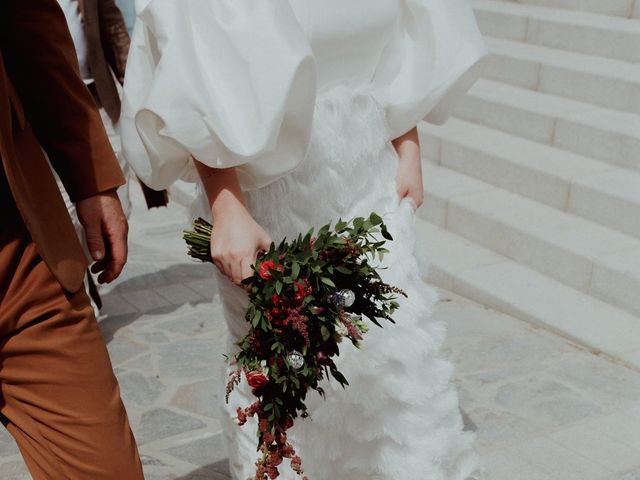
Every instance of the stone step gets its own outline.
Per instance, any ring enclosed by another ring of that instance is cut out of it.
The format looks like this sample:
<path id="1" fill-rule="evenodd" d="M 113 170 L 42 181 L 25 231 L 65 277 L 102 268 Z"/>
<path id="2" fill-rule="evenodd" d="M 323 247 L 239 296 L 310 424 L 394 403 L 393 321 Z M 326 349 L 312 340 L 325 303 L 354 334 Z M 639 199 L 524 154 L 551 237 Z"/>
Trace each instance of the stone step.
<path id="1" fill-rule="evenodd" d="M 640 18 L 640 4 L 635 0 L 510 0 L 508 1 L 520 4 L 533 5 L 548 7 L 567 10 L 590 12 L 605 15 L 629 18 L 635 16 Z"/>
<path id="2" fill-rule="evenodd" d="M 577 216 L 524 197 L 427 161 L 424 170 L 426 200 L 421 215 L 432 223 L 554 279 L 568 286 L 640 316 L 640 245 L 640 240 Z"/>
<path id="3" fill-rule="evenodd" d="M 617 111 L 553 95 L 538 92 L 481 78 L 459 103 L 454 112 L 457 117 L 542 143 L 553 145 L 565 150 L 591 157 L 619 166 L 640 170 L 640 115 Z"/>
<path id="4" fill-rule="evenodd" d="M 501 39 L 486 37 L 490 53 L 484 64 L 484 77 L 528 89 L 551 94 L 605 107 L 611 109 L 636 113 L 640 113 L 640 64 L 632 64 L 618 60 L 587 55 Z"/>
<path id="5" fill-rule="evenodd" d="M 428 279 L 431 283 L 487 306 L 553 331 L 596 352 L 601 352 L 632 366 L 640 367 L 640 319 L 630 314 L 558 282 L 533 270 L 471 242 L 431 223 L 418 219 L 417 229 L 424 253 L 429 262 Z"/>
<path id="6" fill-rule="evenodd" d="M 480 31 L 489 36 L 604 57 L 633 62 L 640 62 L 640 20 L 610 17 L 587 12 L 570 11 L 525 4 L 525 5 L 497 0 L 473 0 Z"/>
<path id="7" fill-rule="evenodd" d="M 640 238 L 640 172 L 619 167 L 501 132 L 484 126 L 452 118 L 445 126 L 440 127 L 424 125 L 420 127 L 425 137 L 423 143 L 432 145 L 425 152 L 430 161 L 490 184 L 545 204 L 559 210 L 566 211 L 627 234 Z"/>

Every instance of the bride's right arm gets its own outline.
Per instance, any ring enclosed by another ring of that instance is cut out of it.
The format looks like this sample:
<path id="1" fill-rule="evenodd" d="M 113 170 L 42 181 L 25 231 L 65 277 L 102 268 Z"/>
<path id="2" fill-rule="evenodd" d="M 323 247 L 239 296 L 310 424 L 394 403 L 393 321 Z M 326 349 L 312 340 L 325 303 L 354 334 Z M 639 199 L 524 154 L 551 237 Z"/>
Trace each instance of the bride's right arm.
<path id="1" fill-rule="evenodd" d="M 244 198 L 235 168 L 215 169 L 195 160 L 196 167 L 208 199 L 214 221 L 214 229 L 210 245 L 210 253 L 213 261 L 217 268 L 232 281 L 237 284 L 252 274 L 251 265 L 255 263 L 257 254 L 262 250 L 268 250 L 271 243 L 270 237 L 264 230 L 252 217 L 246 208 Z"/>

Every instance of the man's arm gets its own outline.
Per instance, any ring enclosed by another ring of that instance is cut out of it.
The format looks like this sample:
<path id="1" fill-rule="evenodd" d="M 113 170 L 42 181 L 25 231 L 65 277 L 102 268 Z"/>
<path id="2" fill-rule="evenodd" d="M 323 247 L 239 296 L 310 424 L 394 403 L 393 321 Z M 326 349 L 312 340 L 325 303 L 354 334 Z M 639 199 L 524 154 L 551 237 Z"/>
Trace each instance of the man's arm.
<path id="1" fill-rule="evenodd" d="M 127 222 L 114 189 L 125 182 L 110 144 L 95 103 L 80 77 L 74 46 L 63 14 L 56 0 L 12 0 L 0 2 L 0 44 L 8 72 L 26 111 L 26 116 L 70 196 L 76 204 L 79 218 L 84 228 L 88 246 L 95 263 L 92 269 L 100 282 L 110 282 L 120 274 L 127 257 Z"/>
<path id="2" fill-rule="evenodd" d="M 55 0 L 12 0 L 0 2 L 0 44 L 9 74 L 23 104 L 27 118 L 71 198 L 75 202 L 115 188 L 124 183 L 124 179 L 105 132 L 100 115 L 90 94 L 80 77 L 75 51 L 64 15 Z"/>
<path id="3" fill-rule="evenodd" d="M 130 39 L 122 12 L 116 4 L 114 0 L 99 0 L 99 18 L 101 39 L 104 49 L 106 58 L 121 85 L 124 81 L 125 70 L 130 43 Z"/>

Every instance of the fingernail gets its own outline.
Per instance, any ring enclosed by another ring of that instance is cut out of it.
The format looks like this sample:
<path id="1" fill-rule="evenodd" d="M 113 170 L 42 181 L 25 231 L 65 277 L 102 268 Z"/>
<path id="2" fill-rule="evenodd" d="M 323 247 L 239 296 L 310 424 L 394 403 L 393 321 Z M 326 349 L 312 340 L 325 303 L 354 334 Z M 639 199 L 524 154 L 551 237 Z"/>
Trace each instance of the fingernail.
<path id="1" fill-rule="evenodd" d="M 95 251 L 93 254 L 93 256 L 94 260 L 98 261 L 103 259 L 103 255 L 104 256 L 102 251 Z"/>

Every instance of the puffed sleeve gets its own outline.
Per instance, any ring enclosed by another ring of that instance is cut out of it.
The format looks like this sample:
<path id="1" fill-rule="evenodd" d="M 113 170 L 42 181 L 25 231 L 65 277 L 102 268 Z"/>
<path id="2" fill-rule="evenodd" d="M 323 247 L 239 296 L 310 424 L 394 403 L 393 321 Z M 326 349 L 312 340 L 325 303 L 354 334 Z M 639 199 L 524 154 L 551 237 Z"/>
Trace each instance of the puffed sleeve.
<path id="1" fill-rule="evenodd" d="M 292 170 L 304 159 L 310 135 L 316 88 L 315 65 L 310 46 L 287 0 L 137 0 L 138 17 L 134 32 L 125 83 L 121 127 L 124 155 L 140 178 L 152 188 L 163 189 L 178 179 L 193 181 L 197 178 L 192 157 L 213 168 L 237 167 L 242 187 L 246 190 L 262 187 Z"/>
<path id="2" fill-rule="evenodd" d="M 485 44 L 478 29 L 474 14 L 468 0 L 402 0 L 402 10 L 396 26 L 396 30 L 382 56 L 374 79 L 382 104 L 386 107 L 387 118 L 392 138 L 397 138 L 415 126 L 422 120 L 441 125 L 448 119 L 453 102 L 470 88 L 480 73 L 480 61 L 486 54 Z"/>

